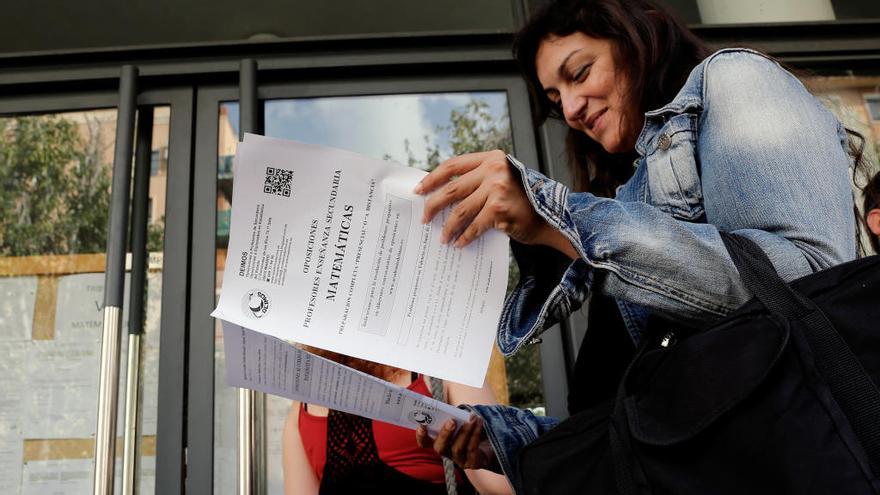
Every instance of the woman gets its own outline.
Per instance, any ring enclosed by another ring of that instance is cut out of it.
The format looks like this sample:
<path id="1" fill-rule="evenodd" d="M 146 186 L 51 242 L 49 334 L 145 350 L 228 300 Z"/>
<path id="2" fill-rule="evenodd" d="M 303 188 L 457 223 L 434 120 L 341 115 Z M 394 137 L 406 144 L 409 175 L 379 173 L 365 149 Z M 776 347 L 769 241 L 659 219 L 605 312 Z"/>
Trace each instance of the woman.
<path id="1" fill-rule="evenodd" d="M 442 232 L 445 240 L 464 247 L 491 227 L 508 233 L 523 277 L 505 305 L 497 341 L 503 353 L 510 354 L 582 304 L 588 292 L 613 297 L 630 340 L 637 343 L 652 314 L 673 320 L 679 325 L 700 327 L 731 312 L 750 298 L 718 234 L 731 231 L 750 238 L 765 251 L 784 280 L 794 279 L 856 257 L 847 133 L 841 124 L 789 73 L 763 54 L 741 48 L 712 53 L 685 27 L 652 0 L 571 0 L 554 3 L 533 17 L 516 39 L 514 50 L 542 115 L 560 115 L 569 127 L 568 149 L 582 192 L 574 193 L 498 151 L 459 156 L 442 164 L 415 188 L 427 195 L 424 221 L 457 202 Z M 453 439 L 449 427 L 432 440 L 420 429 L 416 439 L 466 467 L 491 467 L 515 474 L 518 450 L 558 422 L 509 408 L 474 406 L 479 420 L 465 425 Z M 567 259 L 560 271 L 552 266 L 561 254 Z"/>
<path id="2" fill-rule="evenodd" d="M 375 493 L 399 494 L 447 494 L 443 461 L 433 450 L 416 446 L 412 441 L 412 431 L 401 427 L 294 401 L 287 416 L 283 432 L 282 452 L 285 492 L 289 494 Z M 470 403 L 492 404 L 496 402 L 488 383 L 479 389 L 448 382 L 433 384 L 430 378 L 404 370 L 326 351 L 310 348 L 312 352 L 431 397 L 432 385 L 440 385 L 451 404 Z M 486 470 L 468 470 L 457 472 L 456 489 L 459 494 L 473 493 L 473 488 L 484 494 L 510 494 L 510 487 L 504 477 Z"/>

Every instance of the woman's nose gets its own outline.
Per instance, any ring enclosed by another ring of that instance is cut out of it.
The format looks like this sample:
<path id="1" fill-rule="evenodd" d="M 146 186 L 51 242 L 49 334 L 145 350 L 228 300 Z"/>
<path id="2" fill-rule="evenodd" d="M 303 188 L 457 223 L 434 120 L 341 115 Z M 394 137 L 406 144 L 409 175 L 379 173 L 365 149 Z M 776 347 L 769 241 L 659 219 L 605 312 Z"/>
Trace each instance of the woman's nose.
<path id="1" fill-rule="evenodd" d="M 573 93 L 562 94 L 561 99 L 563 114 L 566 121 L 575 122 L 580 120 L 584 112 L 587 105 L 587 97 Z"/>

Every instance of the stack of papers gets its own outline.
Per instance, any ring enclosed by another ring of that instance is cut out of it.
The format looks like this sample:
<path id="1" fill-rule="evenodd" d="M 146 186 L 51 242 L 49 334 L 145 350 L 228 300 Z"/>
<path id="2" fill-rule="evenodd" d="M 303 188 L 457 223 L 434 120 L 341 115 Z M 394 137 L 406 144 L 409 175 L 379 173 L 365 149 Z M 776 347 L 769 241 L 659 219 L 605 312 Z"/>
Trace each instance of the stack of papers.
<path id="1" fill-rule="evenodd" d="M 295 348 L 291 341 L 477 387 L 483 386 L 507 282 L 508 239 L 498 231 L 489 231 L 467 247 L 458 249 L 440 243 L 440 235 L 448 210 L 425 225 L 421 221 L 425 198 L 411 192 L 426 172 L 340 150 L 247 134 L 236 155 L 230 240 L 219 303 L 212 316 L 223 320 L 228 383 L 409 427 L 425 424 L 432 431 L 448 418 L 466 419 L 468 413 Z"/>

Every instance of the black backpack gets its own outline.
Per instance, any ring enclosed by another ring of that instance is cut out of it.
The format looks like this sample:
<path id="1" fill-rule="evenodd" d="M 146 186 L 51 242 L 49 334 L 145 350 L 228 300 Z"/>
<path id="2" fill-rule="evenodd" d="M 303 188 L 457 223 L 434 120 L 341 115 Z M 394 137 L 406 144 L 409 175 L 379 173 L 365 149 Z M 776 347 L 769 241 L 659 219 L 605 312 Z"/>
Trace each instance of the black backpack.
<path id="1" fill-rule="evenodd" d="M 804 277 L 788 285 L 777 276 L 764 252 L 745 237 L 721 234 L 746 286 L 757 297 L 712 327 L 696 331 L 653 322 L 621 380 L 616 397 L 573 416 L 519 452 L 519 472 L 513 482 L 520 494 L 612 493 L 633 494 L 880 494 L 880 356 L 880 255 L 861 259 Z"/>

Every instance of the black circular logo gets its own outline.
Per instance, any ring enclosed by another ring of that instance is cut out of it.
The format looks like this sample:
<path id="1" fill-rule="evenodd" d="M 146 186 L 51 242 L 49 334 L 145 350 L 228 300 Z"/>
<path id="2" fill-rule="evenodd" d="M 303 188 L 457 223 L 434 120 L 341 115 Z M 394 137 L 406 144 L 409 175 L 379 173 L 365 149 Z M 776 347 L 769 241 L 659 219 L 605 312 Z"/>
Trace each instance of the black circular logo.
<path id="1" fill-rule="evenodd" d="M 414 410 L 409 413 L 409 418 L 413 421 L 419 424 L 427 426 L 433 423 L 434 419 L 432 415 L 428 412 L 419 410 Z"/>
<path id="2" fill-rule="evenodd" d="M 257 289 L 253 289 L 246 292 L 242 300 L 242 310 L 247 314 L 254 318 L 259 319 L 266 315 L 270 308 L 270 299 L 266 293 Z"/>

